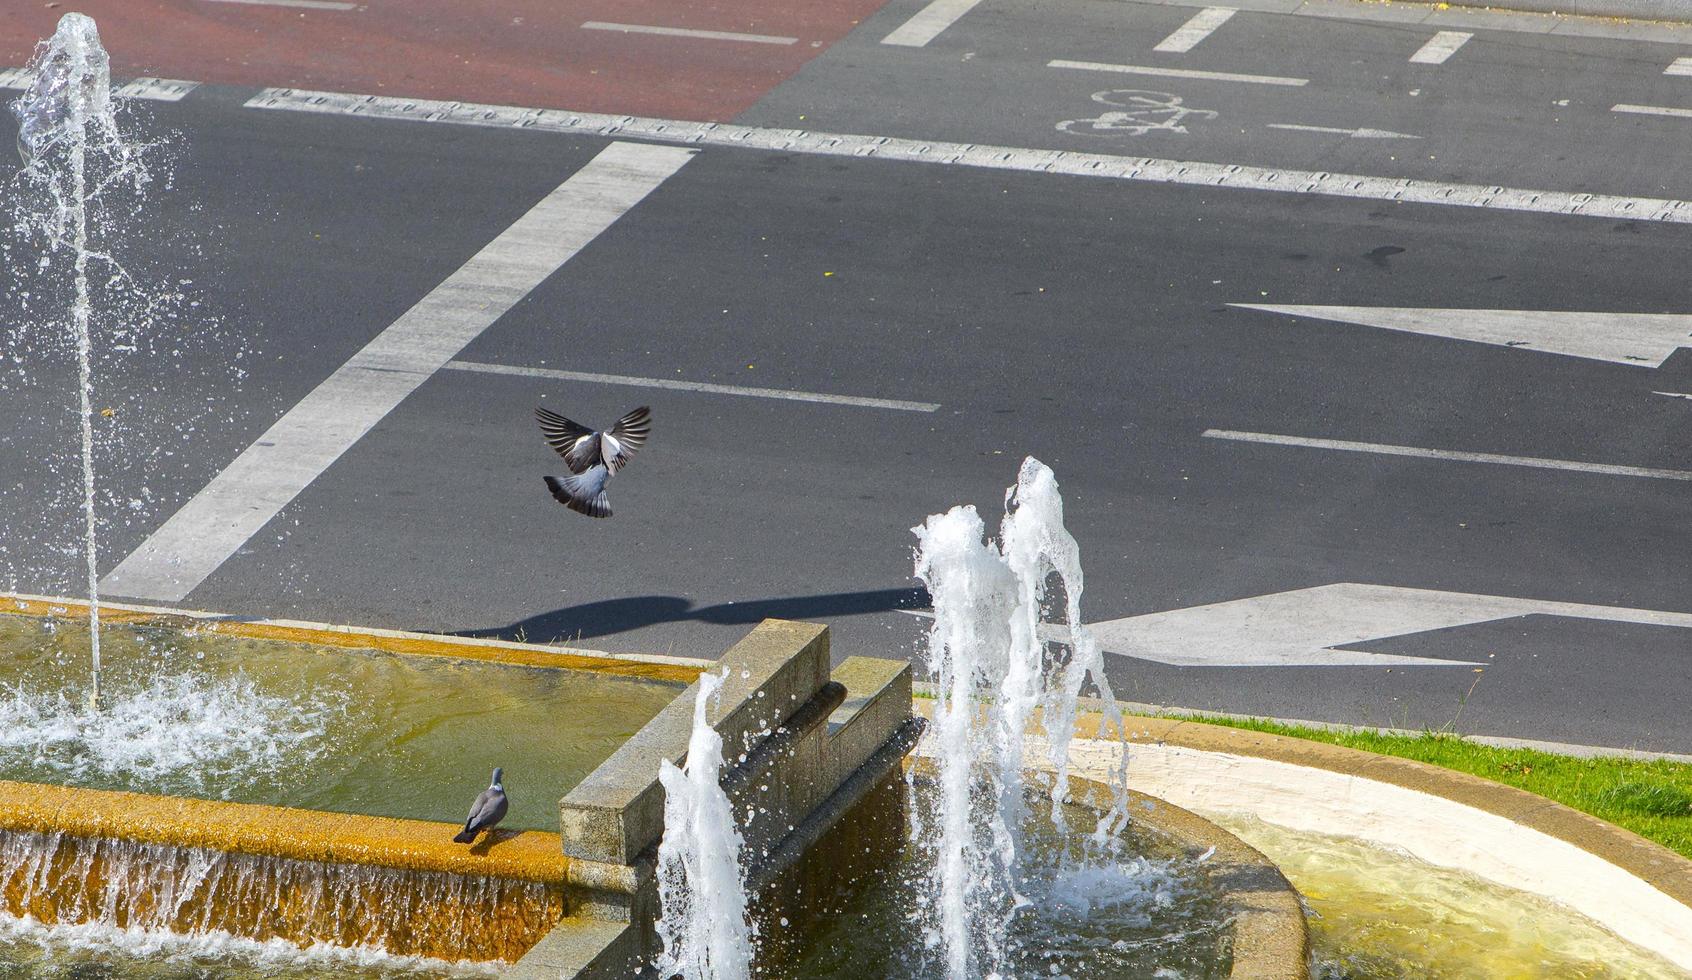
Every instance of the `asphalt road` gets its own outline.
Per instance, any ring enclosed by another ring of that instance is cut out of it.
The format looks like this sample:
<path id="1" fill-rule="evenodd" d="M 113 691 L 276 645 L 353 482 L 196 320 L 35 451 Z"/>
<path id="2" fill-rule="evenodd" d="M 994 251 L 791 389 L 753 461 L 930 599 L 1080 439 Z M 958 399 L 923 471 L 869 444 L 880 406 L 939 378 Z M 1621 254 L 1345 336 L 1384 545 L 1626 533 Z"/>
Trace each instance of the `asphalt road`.
<path id="1" fill-rule="evenodd" d="M 1087 570 L 1086 617 L 1101 622 L 1344 582 L 1671 612 L 1689 611 L 1685 478 L 1440 458 L 1450 452 L 1692 472 L 1685 435 L 1692 402 L 1653 393 L 1692 391 L 1692 355 L 1680 350 L 1657 368 L 1242 309 L 1237 303 L 1647 313 L 1687 313 L 1688 231 L 1678 223 L 1276 193 L 707 145 L 468 344 L 459 362 L 927 403 L 884 408 L 444 368 L 432 373 L 181 602 L 232 613 L 576 642 L 606 649 L 713 656 L 765 615 L 830 622 L 837 655 L 914 656 L 923 631 L 909 528 L 955 503 L 975 503 L 991 524 L 1025 454 L 1055 468 Z M 1184 55 L 1151 50 L 1197 11 L 1157 4 L 986 1 L 921 49 L 882 44 L 921 4 L 806 9 L 819 23 L 862 22 L 838 39 L 819 27 L 796 46 L 683 38 L 669 59 L 642 37 L 634 63 L 674 66 L 669 103 L 635 77 L 577 95 L 577 79 L 482 72 L 454 96 L 449 71 L 416 67 L 418 92 L 393 92 L 381 53 L 360 64 L 324 57 L 281 79 L 177 43 L 130 62 L 110 35 L 118 73 L 206 81 L 180 101 L 137 104 L 139 131 L 172 132 L 170 180 L 157 180 L 113 251 L 139 279 L 173 283 L 184 296 L 100 364 L 105 572 L 132 552 L 323 380 L 611 143 L 611 138 L 247 108 L 260 83 L 414 95 L 836 131 L 1586 193 L 1692 198 L 1684 168 L 1692 119 L 1610 111 L 1613 103 L 1692 107 L 1692 78 L 1666 74 L 1675 44 L 1478 29 L 1444 66 L 1408 63 L 1432 27 L 1241 12 Z M 1692 636 L 1685 627 L 1536 614 L 1332 645 L 1465 664 L 1186 666 L 1113 655 L 1119 696 L 1180 706 L 1691 752 L 1692 724 L 1683 708 Z M 53 276 L 29 272 L 30 245 L 10 242 L 7 319 L 26 326 L 0 390 L 0 585 L 33 593 L 77 594 L 73 368 L 49 325 Z M 561 471 L 529 417 L 537 403 L 600 424 L 643 402 L 656 416 L 652 444 L 610 487 L 615 518 L 591 522 L 552 503 L 540 476 Z M 1137 134 L 1058 132 L 1056 123 L 1104 111 L 1089 95 L 1121 88 L 1166 92 L 1215 115 Z M 1304 87 L 1047 68 L 1055 58 L 1309 79 Z M 1432 450 L 1424 457 L 1206 438 L 1210 429 Z M 744 82 L 708 98 L 688 88 L 689 52 Z M 215 18 L 268 17 L 253 33 L 293 31 L 276 10 L 229 9 Z M 1269 128 L 1269 124 L 1393 130 L 1416 140 Z M 616 65 L 621 34 L 573 42 Z M 10 48 L 50 19 L 12 14 Z M 385 24 L 336 11 L 338 37 Z M 279 73 L 293 54 L 280 42 L 265 49 Z"/>

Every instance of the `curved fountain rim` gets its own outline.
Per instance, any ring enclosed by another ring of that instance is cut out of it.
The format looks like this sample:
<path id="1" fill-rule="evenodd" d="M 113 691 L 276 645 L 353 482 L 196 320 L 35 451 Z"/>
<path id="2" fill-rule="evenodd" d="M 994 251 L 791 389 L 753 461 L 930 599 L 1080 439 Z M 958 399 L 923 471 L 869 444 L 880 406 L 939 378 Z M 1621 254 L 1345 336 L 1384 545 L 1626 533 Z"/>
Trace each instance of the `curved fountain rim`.
<path id="1" fill-rule="evenodd" d="M 1302 897 L 1270 859 L 1223 827 L 1165 799 L 1129 789 L 1130 819 L 1158 834 L 1171 838 L 1185 848 L 1213 852 L 1200 866 L 1209 881 L 1220 890 L 1222 902 L 1233 911 L 1232 960 L 1229 980 L 1304 980 L 1308 977 L 1309 935 Z M 1109 809 L 1114 797 L 1108 783 L 1072 773 L 1070 803 L 1101 811 Z M 907 767 L 931 776 L 934 763 L 926 757 L 907 758 Z M 1029 773 L 1048 772 L 1038 767 L 1030 767 Z"/>
<path id="2" fill-rule="evenodd" d="M 1578 848 L 1637 877 L 1692 909 L 1692 859 L 1614 824 L 1526 790 L 1414 760 L 1288 736 L 1185 720 L 1134 715 L 1129 741 L 1136 744 L 1161 744 L 1207 752 L 1248 756 L 1362 778 L 1436 796 L 1498 816 Z M 1097 738 L 1103 716 L 1088 712 L 1079 719 L 1078 737 Z"/>
<path id="3" fill-rule="evenodd" d="M 680 656 L 607 652 L 577 647 L 257 617 L 101 601 L 101 622 L 114 625 L 174 627 L 250 639 L 301 643 L 318 647 L 373 650 L 406 655 L 456 658 L 518 666 L 532 666 L 690 684 L 714 661 Z M 0 614 L 36 618 L 67 617 L 86 618 L 89 607 L 86 600 L 0 591 Z"/>

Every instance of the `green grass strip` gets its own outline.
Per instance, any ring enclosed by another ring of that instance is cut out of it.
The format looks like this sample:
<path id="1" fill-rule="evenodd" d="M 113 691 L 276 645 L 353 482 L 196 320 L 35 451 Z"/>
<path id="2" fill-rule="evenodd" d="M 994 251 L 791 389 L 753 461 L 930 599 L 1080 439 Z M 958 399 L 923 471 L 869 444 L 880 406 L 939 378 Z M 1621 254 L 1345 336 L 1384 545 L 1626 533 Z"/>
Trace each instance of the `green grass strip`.
<path id="1" fill-rule="evenodd" d="M 1692 764 L 1669 761 L 1573 757 L 1529 749 L 1492 747 L 1446 733 L 1385 734 L 1368 730 L 1330 730 L 1291 725 L 1273 721 L 1212 716 L 1184 716 L 1180 719 L 1300 738 L 1414 760 L 1477 776 L 1532 792 L 1622 827 L 1692 859 Z"/>

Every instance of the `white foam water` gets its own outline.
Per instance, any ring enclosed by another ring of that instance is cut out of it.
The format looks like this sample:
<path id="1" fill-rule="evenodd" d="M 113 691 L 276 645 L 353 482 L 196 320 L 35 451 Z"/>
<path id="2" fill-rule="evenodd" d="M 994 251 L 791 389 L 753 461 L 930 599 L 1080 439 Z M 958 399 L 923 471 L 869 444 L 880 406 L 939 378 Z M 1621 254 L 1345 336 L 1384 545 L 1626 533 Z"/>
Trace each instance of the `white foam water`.
<path id="1" fill-rule="evenodd" d="M 972 506 L 959 506 L 912 529 L 919 539 L 915 571 L 932 595 L 935 617 L 927 641 L 928 664 L 937 695 L 928 753 L 935 759 L 939 789 L 937 813 L 913 822 L 915 832 L 932 836 L 934 857 L 931 944 L 938 949 L 948 978 L 1001 977 L 1007 963 L 1005 939 L 1013 919 L 1029 906 L 1019 887 L 1017 830 L 1026 823 L 1024 770 L 1031 750 L 1041 743 L 1057 774 L 1050 787 L 1051 821 L 1060 832 L 1066 829 L 1060 804 L 1068 797 L 1068 750 L 1076 731 L 1077 702 L 1090 683 L 1103 701 L 1107 720 L 1120 736 L 1124 729 L 1097 644 L 1081 620 L 1082 576 L 1078 545 L 1064 526 L 1062 501 L 1053 471 L 1032 457 L 1023 462 L 1016 485 L 1008 490 L 999 543 L 988 542 L 982 520 Z M 1112 781 L 1113 805 L 1093 829 L 1100 860 L 1106 860 L 1127 817 L 1126 755 Z M 1029 735 L 1036 720 L 1045 733 L 1038 742 Z"/>
<path id="2" fill-rule="evenodd" d="M 744 846 L 730 803 L 719 782 L 723 759 L 723 741 L 707 719 L 709 704 L 717 696 L 727 674 L 700 674 L 691 735 L 683 768 L 664 759 L 659 776 L 665 791 L 664 833 L 658 851 L 658 881 L 662 915 L 656 929 L 664 947 L 655 965 L 660 976 L 696 980 L 748 980 L 753 953 L 753 931 L 747 916 L 747 898 L 741 854 Z"/>
<path id="3" fill-rule="evenodd" d="M 192 673 L 169 675 L 156 672 L 130 686 L 112 690 L 97 710 L 57 688 L 42 691 L 22 684 L 0 687 L 0 763 L 12 758 L 52 772 L 71 784 L 91 775 L 127 775 L 139 782 L 194 793 L 215 785 L 226 798 L 248 783 L 268 779 L 279 768 L 308 766 L 331 748 L 323 737 L 332 716 L 345 712 L 345 698 L 317 690 L 291 696 L 266 693 L 245 677 L 206 678 Z"/>

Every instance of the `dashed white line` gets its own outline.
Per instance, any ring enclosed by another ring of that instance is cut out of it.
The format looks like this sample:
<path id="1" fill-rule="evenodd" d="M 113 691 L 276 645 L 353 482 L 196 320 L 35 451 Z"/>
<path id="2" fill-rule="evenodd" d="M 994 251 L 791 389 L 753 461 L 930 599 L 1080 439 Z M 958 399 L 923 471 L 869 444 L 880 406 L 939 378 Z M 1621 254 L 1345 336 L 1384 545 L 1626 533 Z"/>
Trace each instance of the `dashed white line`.
<path id="1" fill-rule="evenodd" d="M 897 46 L 924 47 L 978 4 L 980 0 L 933 0 L 910 19 L 883 38 L 880 43 Z"/>
<path id="2" fill-rule="evenodd" d="M 1671 117 L 1692 118 L 1692 109 L 1671 107 L 1664 107 L 1629 104 L 1618 104 L 1613 106 L 1611 111 L 1619 113 L 1653 115 Z"/>
<path id="3" fill-rule="evenodd" d="M 544 368 L 519 367 L 461 360 L 454 360 L 445 365 L 449 369 L 490 374 L 542 378 L 589 383 L 642 387 L 703 393 L 927 413 L 937 412 L 941 405 L 933 403 L 809 392 L 787 389 L 779 389 L 573 371 Z"/>
<path id="4" fill-rule="evenodd" d="M 248 5 L 289 7 L 293 8 L 347 11 L 362 9 L 362 4 L 332 0 L 201 0 L 201 2 L 215 2 Z"/>
<path id="5" fill-rule="evenodd" d="M 1686 76 L 1692 76 L 1692 57 L 1679 57 L 1664 70 L 1663 74 L 1667 75 Z"/>
<path id="6" fill-rule="evenodd" d="M 582 24 L 581 29 L 644 34 L 783 45 L 790 45 L 797 42 L 798 38 L 744 33 L 616 23 L 590 21 Z"/>
<path id="7" fill-rule="evenodd" d="M 1064 60 L 1049 61 L 1047 67 L 1080 70 L 1210 80 L 1279 86 L 1300 87 L 1308 84 L 1309 79 L 1156 67 Z"/>
<path id="8" fill-rule="evenodd" d="M 616 141 L 556 188 L 309 393 L 104 578 L 101 588 L 108 593 L 150 600 L 180 602 L 376 424 L 495 321 L 683 165 L 693 151 Z"/>
<path id="9" fill-rule="evenodd" d="M 133 98 L 157 101 L 178 101 L 199 86 L 200 82 L 171 79 L 149 78 L 138 78 L 113 88 L 112 94 L 125 98 Z M 20 68 L 0 68 L 0 89 L 25 89 L 32 83 L 34 76 L 29 70 Z"/>
<path id="10" fill-rule="evenodd" d="M 1436 34 L 1408 59 L 1411 63 L 1426 64 L 1442 64 L 1473 37 L 1472 33 L 1452 31 L 1441 31 Z"/>
<path id="11" fill-rule="evenodd" d="M 200 82 L 171 79 L 151 78 L 137 78 L 113 90 L 114 96 L 173 102 L 180 100 L 199 86 Z"/>
<path id="12" fill-rule="evenodd" d="M 1423 137 L 1390 131 L 1368 128 L 1351 129 L 1298 124 L 1265 124 L 1267 128 L 1279 129 L 1292 131 L 1344 135 L 1354 138 L 1377 139 L 1419 139 Z"/>
<path id="13" fill-rule="evenodd" d="M 1225 7 L 1210 7 L 1202 10 L 1154 47 L 1153 51 L 1169 53 L 1186 53 L 1206 38 L 1235 14 L 1236 9 Z"/>
<path id="14" fill-rule="evenodd" d="M 1231 164 L 822 132 L 506 106 L 287 89 L 266 89 L 244 103 L 248 108 L 352 116 L 370 119 L 437 123 L 756 150 L 1135 181 L 1548 214 L 1692 224 L 1692 202 L 1670 199 L 1539 190 Z"/>
<path id="15" fill-rule="evenodd" d="M 1522 456 L 1438 449 L 1219 429 L 1208 429 L 1202 434 L 1206 438 L 1275 445 L 1476 463 L 1484 463 L 1610 475 L 1686 481 L 1692 481 L 1692 471 L 1584 462 Z"/>

